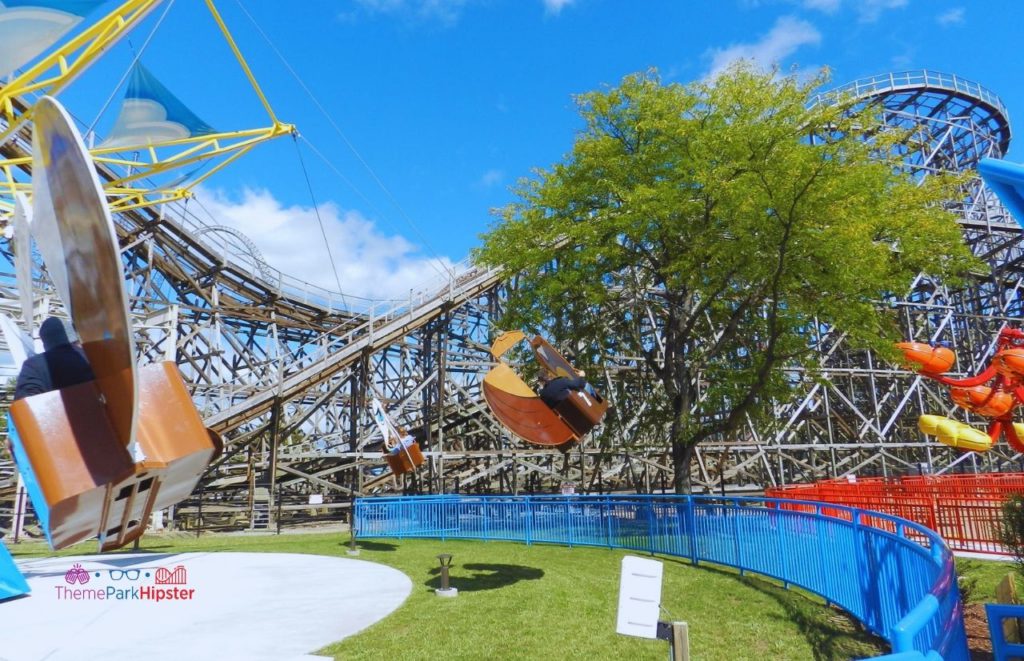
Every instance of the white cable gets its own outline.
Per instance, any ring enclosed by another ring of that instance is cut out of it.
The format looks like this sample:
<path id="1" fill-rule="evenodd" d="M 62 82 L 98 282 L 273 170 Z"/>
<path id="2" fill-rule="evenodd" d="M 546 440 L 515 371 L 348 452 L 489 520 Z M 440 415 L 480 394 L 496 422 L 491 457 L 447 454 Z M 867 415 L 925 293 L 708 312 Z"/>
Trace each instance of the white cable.
<path id="1" fill-rule="evenodd" d="M 236 0 L 237 4 L 264 40 L 324 116 L 340 137 L 399 212 L 419 239 L 438 263 L 443 264 L 441 258 L 432 248 L 429 242 L 419 229 L 416 224 L 404 210 L 392 193 L 345 135 L 333 118 L 278 49 L 244 6 L 240 0 Z M 451 276 L 455 275 L 453 270 L 445 267 L 446 275 Z"/>

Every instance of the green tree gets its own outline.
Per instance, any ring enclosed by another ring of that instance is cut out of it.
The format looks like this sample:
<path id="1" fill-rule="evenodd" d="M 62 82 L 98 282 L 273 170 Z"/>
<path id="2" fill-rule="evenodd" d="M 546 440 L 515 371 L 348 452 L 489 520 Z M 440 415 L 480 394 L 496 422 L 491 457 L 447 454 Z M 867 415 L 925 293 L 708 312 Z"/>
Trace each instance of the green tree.
<path id="1" fill-rule="evenodd" d="M 852 113 L 853 102 L 810 103 L 825 77 L 806 82 L 737 65 L 716 79 L 688 84 L 662 84 L 655 71 L 627 76 L 616 88 L 584 94 L 576 99 L 584 125 L 565 159 L 517 185 L 517 201 L 500 211 L 476 256 L 483 263 L 505 266 L 514 277 L 503 322 L 505 326 L 541 330 L 575 347 L 583 365 L 613 368 L 628 385 L 617 402 L 619 416 L 637 416 L 672 449 L 676 491 L 687 492 L 694 447 L 708 439 L 729 439 L 748 421 L 763 422 L 773 400 L 786 396 L 802 379 L 813 378 L 820 329 L 837 326 L 852 345 L 890 353 L 898 331 L 892 313 L 878 302 L 906 290 L 921 271 L 949 282 L 976 265 L 943 201 L 959 197 L 957 180 L 935 174 L 916 182 L 886 159 L 908 135 L 887 129 L 870 111 Z"/>

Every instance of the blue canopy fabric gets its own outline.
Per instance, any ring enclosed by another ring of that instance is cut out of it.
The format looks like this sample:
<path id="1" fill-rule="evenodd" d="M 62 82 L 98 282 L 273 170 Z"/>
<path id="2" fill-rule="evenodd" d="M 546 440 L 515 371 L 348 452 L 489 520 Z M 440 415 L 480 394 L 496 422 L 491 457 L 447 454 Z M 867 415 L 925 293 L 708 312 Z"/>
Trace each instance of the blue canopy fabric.
<path id="1" fill-rule="evenodd" d="M 6 76 L 35 59 L 59 40 L 105 0 L 0 0 L 0 76 Z"/>
<path id="2" fill-rule="evenodd" d="M 118 147 L 141 146 L 190 137 L 215 133 L 215 129 L 198 117 L 151 73 L 141 63 L 137 63 L 132 70 L 120 113 L 103 147 Z"/>

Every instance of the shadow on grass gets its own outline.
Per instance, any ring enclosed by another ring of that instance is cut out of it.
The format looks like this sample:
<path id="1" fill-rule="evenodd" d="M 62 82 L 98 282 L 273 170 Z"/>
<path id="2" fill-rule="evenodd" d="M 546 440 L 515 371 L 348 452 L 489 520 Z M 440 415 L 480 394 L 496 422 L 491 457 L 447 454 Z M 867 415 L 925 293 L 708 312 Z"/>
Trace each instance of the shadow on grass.
<path id="1" fill-rule="evenodd" d="M 455 588 L 462 592 L 469 592 L 496 589 L 508 586 L 523 580 L 536 580 L 544 577 L 544 571 L 538 568 L 508 564 L 470 563 L 463 565 L 453 565 L 450 571 L 450 586 Z M 435 567 L 428 572 L 434 577 L 424 583 L 433 590 L 441 587 L 440 567 Z M 473 572 L 470 576 L 463 575 L 467 572 Z"/>
<path id="2" fill-rule="evenodd" d="M 757 577 L 746 576 L 738 579 L 744 584 L 774 599 L 784 610 L 788 619 L 796 624 L 800 632 L 812 647 L 815 661 L 826 661 L 873 656 L 888 648 L 888 644 L 882 639 L 867 631 L 860 622 L 838 607 L 827 607 L 792 589 L 788 590 Z"/>
<path id="3" fill-rule="evenodd" d="M 873 656 L 884 653 L 890 648 L 885 640 L 867 631 L 860 622 L 839 607 L 827 607 L 815 598 L 795 589 L 786 589 L 768 579 L 752 575 L 741 576 L 735 571 L 702 564 L 694 569 L 731 577 L 743 584 L 775 600 L 784 610 L 787 620 L 794 623 L 813 651 L 814 661 L 835 661 Z"/>
<path id="4" fill-rule="evenodd" d="M 398 548 L 396 544 L 381 542 L 357 540 L 356 545 L 358 549 L 369 551 L 393 551 Z M 350 542 L 343 542 L 342 546 L 348 547 Z"/>

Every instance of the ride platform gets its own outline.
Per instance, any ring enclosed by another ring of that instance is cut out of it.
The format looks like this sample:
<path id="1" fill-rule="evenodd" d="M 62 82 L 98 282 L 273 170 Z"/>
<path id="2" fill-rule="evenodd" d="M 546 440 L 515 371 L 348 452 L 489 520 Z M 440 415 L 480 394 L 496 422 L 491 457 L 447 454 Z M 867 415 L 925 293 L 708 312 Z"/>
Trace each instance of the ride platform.
<path id="1" fill-rule="evenodd" d="M 385 617 L 403 603 L 413 588 L 410 578 L 395 569 L 368 561 L 303 554 L 243 553 L 115 554 L 22 560 L 17 563 L 32 589 L 32 596 L 0 603 L 1 657 L 23 661 L 97 659 L 108 661 L 145 659 L 149 661 L 220 658 L 272 661 L 311 660 L 318 649 L 350 636 Z"/>

